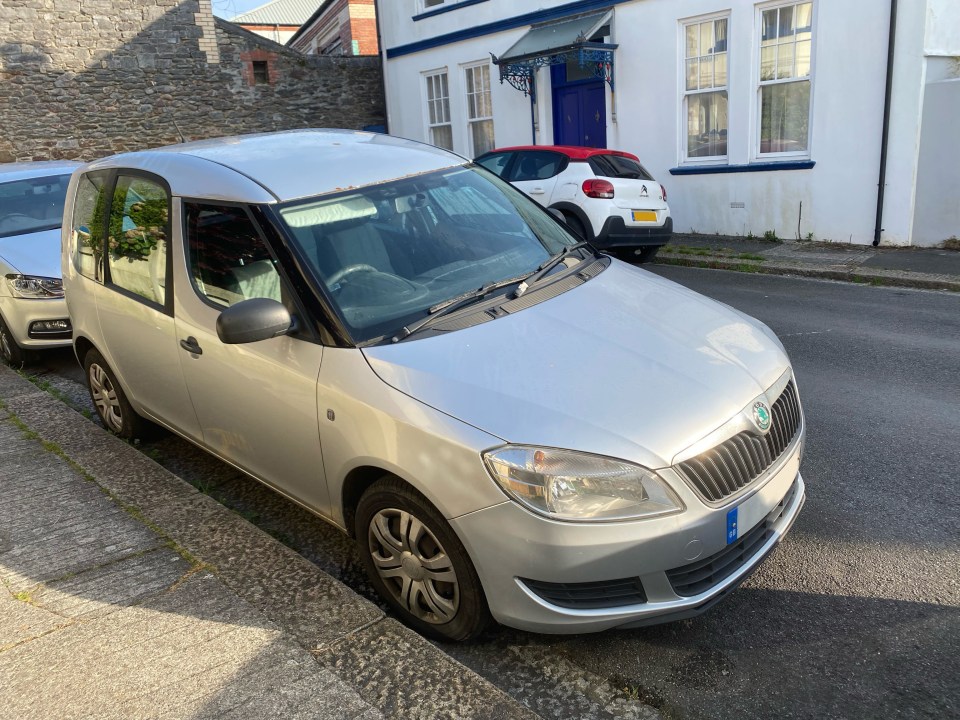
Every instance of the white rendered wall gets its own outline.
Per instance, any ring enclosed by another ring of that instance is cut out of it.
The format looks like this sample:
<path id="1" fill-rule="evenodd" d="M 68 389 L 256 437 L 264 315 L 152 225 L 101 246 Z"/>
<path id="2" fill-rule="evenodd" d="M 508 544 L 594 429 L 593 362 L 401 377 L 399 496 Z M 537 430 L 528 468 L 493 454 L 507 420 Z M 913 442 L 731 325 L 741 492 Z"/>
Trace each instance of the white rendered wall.
<path id="1" fill-rule="evenodd" d="M 667 189 L 677 231 L 761 236 L 771 230 L 780 238 L 806 238 L 866 244 L 873 240 L 885 80 L 889 0 L 815 0 L 810 155 L 816 165 L 812 169 L 671 176 L 670 169 L 683 164 L 683 127 L 680 20 L 729 10 L 729 104 L 728 165 L 744 165 L 761 161 L 757 156 L 758 74 L 757 4 L 743 0 L 639 0 L 615 5 L 611 40 L 617 44 L 614 96 L 608 91 L 607 146 L 634 152 Z M 505 52 L 528 28 L 520 28 L 394 58 L 385 63 L 389 127 L 392 134 L 426 140 L 425 103 L 421 71 L 447 67 L 449 75 L 455 151 L 468 155 L 462 64 Z M 927 23 L 926 2 L 950 14 L 958 0 L 900 0 L 903 45 L 917 58 L 898 68 L 897 81 L 903 89 L 895 103 L 891 144 L 898 143 L 887 163 L 895 186 L 887 188 L 884 243 L 909 243 L 913 217 L 913 198 L 922 96 L 922 44 Z M 415 0 L 381 0 L 378 6 L 385 49 L 567 3 L 544 0 L 490 0 L 411 23 L 417 7 Z M 530 104 L 517 89 L 497 83 L 497 68 L 491 68 L 496 145 L 531 144 Z M 553 142 L 548 70 L 540 71 L 538 114 L 540 144 Z"/>
<path id="2" fill-rule="evenodd" d="M 914 220 L 912 244 L 923 246 L 937 245 L 946 239 L 960 237 L 960 142 L 957 138 L 957 120 L 960 116 L 960 79 L 950 79 L 928 84 L 925 89 Z"/>

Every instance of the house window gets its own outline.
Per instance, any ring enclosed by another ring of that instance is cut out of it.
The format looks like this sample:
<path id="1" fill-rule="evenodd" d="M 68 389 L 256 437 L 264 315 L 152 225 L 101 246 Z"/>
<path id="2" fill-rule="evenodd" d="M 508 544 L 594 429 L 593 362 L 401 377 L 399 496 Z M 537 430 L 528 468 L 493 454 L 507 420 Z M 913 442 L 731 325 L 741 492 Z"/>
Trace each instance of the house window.
<path id="1" fill-rule="evenodd" d="M 267 61 L 256 61 L 252 61 L 252 66 L 253 84 L 269 84 L 269 78 L 268 65 Z"/>
<path id="2" fill-rule="evenodd" d="M 441 71 L 425 76 L 428 117 L 428 140 L 432 144 L 449 150 L 453 150 L 453 141 L 450 114 L 448 79 L 446 71 Z"/>
<path id="3" fill-rule="evenodd" d="M 494 149 L 494 131 L 490 81 L 490 67 L 487 63 L 465 68 L 468 127 L 470 142 L 471 157 L 475 157 Z"/>
<path id="4" fill-rule="evenodd" d="M 692 159 L 725 157 L 727 153 L 728 115 L 728 47 L 727 42 L 728 18 L 724 17 L 687 23 L 683 26 L 684 40 L 683 72 L 684 76 L 684 113 L 686 117 L 686 157 Z"/>
<path id="5" fill-rule="evenodd" d="M 760 123 L 759 154 L 804 153 L 808 152 L 810 102 L 811 94 L 812 2 L 802 2 L 760 9 L 760 66 L 759 89 Z"/>

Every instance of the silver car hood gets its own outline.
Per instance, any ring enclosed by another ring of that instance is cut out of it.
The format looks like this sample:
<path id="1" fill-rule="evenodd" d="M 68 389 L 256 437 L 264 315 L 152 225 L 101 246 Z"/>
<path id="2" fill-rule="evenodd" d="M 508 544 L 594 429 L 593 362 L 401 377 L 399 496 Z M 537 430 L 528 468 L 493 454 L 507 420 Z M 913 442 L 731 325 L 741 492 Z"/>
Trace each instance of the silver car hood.
<path id="1" fill-rule="evenodd" d="M 433 407 L 511 443 L 567 448 L 631 460 L 653 468 L 666 466 L 680 452 L 733 417 L 784 374 L 790 363 L 782 348 L 765 327 L 730 308 L 645 271 L 615 261 L 603 273 L 579 287 L 518 313 L 446 334 L 363 350 L 373 370 L 387 384 Z"/>
<path id="2" fill-rule="evenodd" d="M 61 228 L 0 238 L 0 257 L 20 274 L 57 278 L 61 277 L 61 260 L 60 256 Z"/>

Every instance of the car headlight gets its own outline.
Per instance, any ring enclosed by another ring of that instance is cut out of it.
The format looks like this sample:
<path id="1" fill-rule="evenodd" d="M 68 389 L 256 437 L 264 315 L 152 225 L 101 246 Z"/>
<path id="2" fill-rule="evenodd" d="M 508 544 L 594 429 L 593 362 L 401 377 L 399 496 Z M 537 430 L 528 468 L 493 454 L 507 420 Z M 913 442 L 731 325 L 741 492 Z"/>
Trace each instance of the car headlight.
<path id="1" fill-rule="evenodd" d="M 667 484 L 653 471 L 624 461 L 574 451 L 522 446 L 507 446 L 483 452 L 483 459 L 491 475 L 511 497 L 532 511 L 560 520 L 583 521 L 610 521 L 652 517 L 683 511 L 684 505 Z"/>
<path id="2" fill-rule="evenodd" d="M 63 284 L 61 278 L 54 278 L 24 275 L 20 274 L 7 274 L 6 280 L 14 297 L 23 298 L 64 298 Z"/>

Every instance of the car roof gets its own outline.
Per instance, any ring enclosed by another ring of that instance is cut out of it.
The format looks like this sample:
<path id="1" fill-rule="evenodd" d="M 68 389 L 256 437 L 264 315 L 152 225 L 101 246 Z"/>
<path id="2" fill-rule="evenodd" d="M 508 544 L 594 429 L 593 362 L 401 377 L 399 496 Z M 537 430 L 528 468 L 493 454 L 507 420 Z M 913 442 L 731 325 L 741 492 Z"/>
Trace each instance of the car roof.
<path id="1" fill-rule="evenodd" d="M 636 155 L 623 151 L 600 148 L 594 148 L 574 146 L 554 145 L 530 145 L 526 146 L 514 146 L 495 149 L 486 154 L 505 152 L 528 151 L 551 151 L 563 154 L 573 160 L 584 160 L 599 155 L 613 155 L 625 157 L 640 161 Z"/>
<path id="2" fill-rule="evenodd" d="M 9 182 L 48 176 L 69 174 L 83 163 L 78 162 L 62 160 L 52 161 L 35 161 L 0 164 L 0 182 Z"/>
<path id="3" fill-rule="evenodd" d="M 84 166 L 82 171 L 113 168 L 125 168 L 155 173 L 168 182 L 172 195 L 250 203 L 276 203 L 360 187 L 465 164 L 468 159 L 423 143 L 382 134 L 337 129 L 307 129 L 219 138 L 111 156 Z"/>

